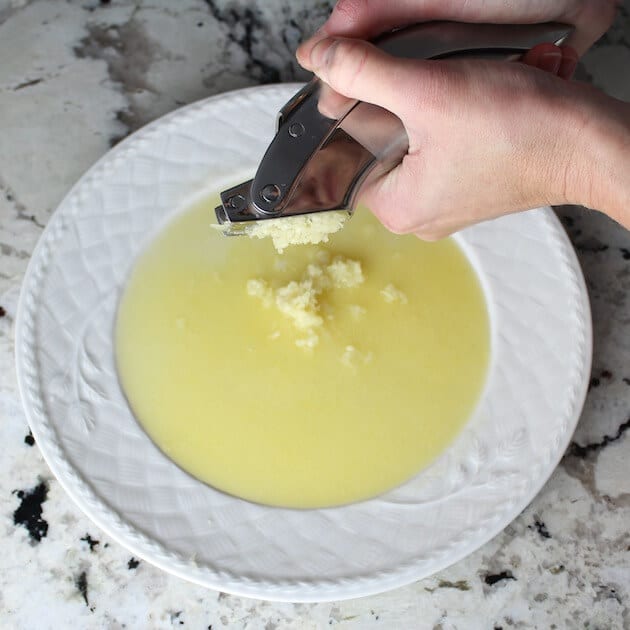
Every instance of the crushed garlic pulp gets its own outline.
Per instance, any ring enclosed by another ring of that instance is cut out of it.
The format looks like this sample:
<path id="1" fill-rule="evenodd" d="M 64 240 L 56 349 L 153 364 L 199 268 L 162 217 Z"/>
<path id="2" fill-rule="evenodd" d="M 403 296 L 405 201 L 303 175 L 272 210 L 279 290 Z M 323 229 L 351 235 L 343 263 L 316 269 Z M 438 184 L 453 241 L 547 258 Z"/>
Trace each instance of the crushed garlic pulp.
<path id="1" fill-rule="evenodd" d="M 309 263 L 300 279 L 291 281 L 285 285 L 274 288 L 264 279 L 250 279 L 247 283 L 247 294 L 259 298 L 264 306 L 268 308 L 274 306 L 291 321 L 295 329 L 301 334 L 295 343 L 298 347 L 313 348 L 319 343 L 318 329 L 324 324 L 324 320 L 321 297 L 324 292 L 336 289 L 349 289 L 362 285 L 364 278 L 360 262 L 339 256 L 330 259 L 330 253 L 321 249 L 316 256 L 316 263 Z"/>
<path id="2" fill-rule="evenodd" d="M 259 239 L 270 238 L 279 254 L 283 253 L 288 246 L 295 245 L 318 244 L 328 242 L 330 235 L 339 231 L 345 224 L 350 217 L 348 211 L 326 211 L 315 213 L 254 221 L 243 226 L 242 234 Z M 213 228 L 223 232 L 230 232 L 231 224 L 212 224 Z"/>

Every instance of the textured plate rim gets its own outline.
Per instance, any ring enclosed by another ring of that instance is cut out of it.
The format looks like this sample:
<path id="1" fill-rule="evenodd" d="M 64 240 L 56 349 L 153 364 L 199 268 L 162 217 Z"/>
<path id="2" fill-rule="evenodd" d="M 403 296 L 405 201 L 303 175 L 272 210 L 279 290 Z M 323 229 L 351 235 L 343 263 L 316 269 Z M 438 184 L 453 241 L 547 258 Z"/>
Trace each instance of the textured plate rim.
<path id="1" fill-rule="evenodd" d="M 531 477 L 529 490 L 509 509 L 495 515 L 480 534 L 469 536 L 468 543 L 433 564 L 430 574 L 412 561 L 396 569 L 367 576 L 322 580 L 258 580 L 197 566 L 193 559 L 183 563 L 176 554 L 165 551 L 162 545 L 150 539 L 128 524 L 94 492 L 63 455 L 62 449 L 50 432 L 43 410 L 38 408 L 29 394 L 32 384 L 25 369 L 25 338 L 28 333 L 25 317 L 29 292 L 25 290 L 33 281 L 37 268 L 44 264 L 41 253 L 54 230 L 63 228 L 52 216 L 33 252 L 24 277 L 18 305 L 15 329 L 15 350 L 18 387 L 27 418 L 43 457 L 60 484 L 82 511 L 113 539 L 140 558 L 172 574 L 199 585 L 241 596 L 277 601 L 312 602 L 331 601 L 371 595 L 402 586 L 437 572 L 461 560 L 500 533 L 532 500 L 547 481 L 560 461 L 570 441 L 586 397 L 592 354 L 592 329 L 588 296 L 584 279 L 577 257 L 558 219 L 549 207 L 539 210 L 539 218 L 554 236 L 562 250 L 567 266 L 572 272 L 577 294 L 575 300 L 582 326 L 583 337 L 576 376 L 579 382 L 574 389 L 574 399 L 567 404 L 561 439 L 551 446 L 547 463 Z M 221 100 L 246 96 L 250 93 L 301 87 L 297 84 L 281 84 L 243 89 L 211 97 L 177 110 L 151 123 L 130 136 L 98 160 L 69 191 L 60 206 L 109 162 L 120 157 L 133 145 L 165 124 Z"/>

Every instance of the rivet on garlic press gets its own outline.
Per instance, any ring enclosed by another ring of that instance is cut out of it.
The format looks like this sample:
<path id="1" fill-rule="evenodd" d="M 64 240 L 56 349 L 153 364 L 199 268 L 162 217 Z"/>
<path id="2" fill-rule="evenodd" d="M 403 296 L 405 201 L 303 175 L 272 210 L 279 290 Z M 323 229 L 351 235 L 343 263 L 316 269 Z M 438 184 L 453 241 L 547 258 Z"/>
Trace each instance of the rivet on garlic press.
<path id="1" fill-rule="evenodd" d="M 280 187 L 274 184 L 269 184 L 264 186 L 260 192 L 262 199 L 269 203 L 275 203 L 280 199 L 281 195 L 281 191 Z M 270 210 L 273 211 L 273 209 Z"/>

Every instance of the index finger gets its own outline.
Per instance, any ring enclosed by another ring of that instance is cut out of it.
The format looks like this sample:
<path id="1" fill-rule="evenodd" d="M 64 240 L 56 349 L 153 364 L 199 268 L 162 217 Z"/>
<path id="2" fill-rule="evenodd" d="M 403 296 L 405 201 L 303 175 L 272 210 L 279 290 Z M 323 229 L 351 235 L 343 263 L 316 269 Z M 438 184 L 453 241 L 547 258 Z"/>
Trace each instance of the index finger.
<path id="1" fill-rule="evenodd" d="M 396 0 L 390 3 L 379 0 L 339 0 L 328 20 L 318 32 L 298 48 L 297 57 L 300 64 L 310 70 L 309 57 L 313 46 L 324 37 L 336 36 L 369 39 L 385 31 L 419 22 L 435 20 L 449 20 L 474 23 L 511 23 L 520 24 L 559 21 L 573 25 L 575 30 L 566 43 L 582 54 L 609 28 L 616 11 L 616 0 L 537 0 L 519 3 L 508 3 L 503 0 L 470 0 L 466 3 L 459 0 Z"/>

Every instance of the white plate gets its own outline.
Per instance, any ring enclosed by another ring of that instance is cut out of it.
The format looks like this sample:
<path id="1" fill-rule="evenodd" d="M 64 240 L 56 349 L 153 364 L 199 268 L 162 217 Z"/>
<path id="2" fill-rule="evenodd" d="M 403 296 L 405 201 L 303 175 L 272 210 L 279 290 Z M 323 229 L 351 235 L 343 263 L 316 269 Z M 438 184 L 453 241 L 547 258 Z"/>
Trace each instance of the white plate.
<path id="1" fill-rule="evenodd" d="M 478 271 L 488 298 L 492 325 L 492 357 L 487 387 L 476 412 L 455 444 L 434 465 L 403 486 L 376 499 L 341 508 L 307 511 L 267 508 L 224 495 L 195 480 L 163 456 L 133 419 L 115 374 L 112 338 L 116 305 L 135 257 L 166 221 L 190 202 L 191 193 L 215 191 L 251 175 L 272 135 L 277 110 L 300 86 L 286 85 L 254 88 L 227 94 L 186 107 L 146 127 L 106 155 L 75 186 L 52 217 L 34 253 L 23 284 L 16 333 L 18 379 L 25 409 L 39 448 L 65 490 L 100 527 L 139 557 L 183 578 L 230 593 L 275 600 L 304 601 L 336 600 L 366 595 L 404 585 L 456 562 L 498 533 L 528 504 L 550 475 L 568 444 L 584 401 L 590 369 L 591 331 L 588 299 L 580 269 L 568 239 L 550 209 L 537 210 L 476 226 L 457 237 Z"/>

